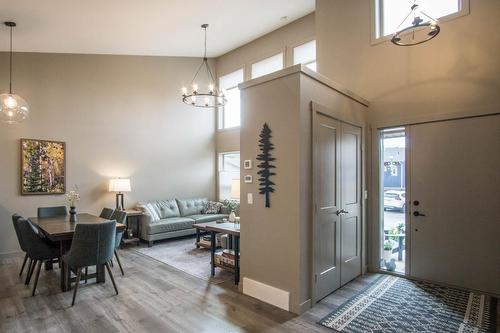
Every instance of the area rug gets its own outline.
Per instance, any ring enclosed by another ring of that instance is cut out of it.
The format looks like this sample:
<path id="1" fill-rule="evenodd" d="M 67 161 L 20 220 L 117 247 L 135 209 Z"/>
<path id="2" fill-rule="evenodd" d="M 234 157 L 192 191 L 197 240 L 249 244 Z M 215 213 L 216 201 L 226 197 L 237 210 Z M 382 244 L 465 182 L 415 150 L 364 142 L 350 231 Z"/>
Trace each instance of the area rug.
<path id="1" fill-rule="evenodd" d="M 446 287 L 424 282 L 418 282 L 388 275 L 384 275 L 321 320 L 319 324 L 340 332 L 431 332 L 435 333 L 456 332 L 494 332 L 496 327 L 496 299 L 491 297 L 454 288 Z"/>
<path id="2" fill-rule="evenodd" d="M 195 237 L 190 237 L 171 239 L 155 242 L 152 247 L 146 247 L 136 248 L 135 251 L 171 266 L 186 273 L 208 281 L 215 284 L 219 284 L 225 281 L 235 278 L 230 272 L 217 268 L 215 276 L 211 278 L 210 254 L 210 250 L 203 248 L 197 249 L 195 245 Z"/>

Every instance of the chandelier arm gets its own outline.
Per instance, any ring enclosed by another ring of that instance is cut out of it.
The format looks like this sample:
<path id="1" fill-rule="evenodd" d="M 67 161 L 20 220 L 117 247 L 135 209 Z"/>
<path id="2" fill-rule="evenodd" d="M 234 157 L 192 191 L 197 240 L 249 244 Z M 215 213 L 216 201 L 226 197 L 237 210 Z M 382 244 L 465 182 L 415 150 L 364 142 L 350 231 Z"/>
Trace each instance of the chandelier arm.
<path id="1" fill-rule="evenodd" d="M 213 75 L 210 69 L 210 67 L 207 60 L 206 61 L 206 65 L 207 71 L 210 76 L 209 80 L 210 78 L 212 82 L 212 84 L 216 85 L 215 84 L 215 80 Z"/>
<path id="2" fill-rule="evenodd" d="M 203 61 L 196 72 L 191 82 L 192 85 L 193 83 L 198 75 L 198 74 L 203 66 L 205 62 Z"/>
<path id="3" fill-rule="evenodd" d="M 421 11 L 422 14 L 430 19 L 431 21 L 436 22 L 437 20 L 425 13 L 426 12 Z"/>
<path id="4" fill-rule="evenodd" d="M 14 27 L 10 26 L 10 50 L 9 55 L 10 59 L 9 60 L 10 64 L 9 77 L 9 94 L 12 94 L 12 77 L 13 59 L 13 44 L 12 40 L 13 28 Z"/>
<path id="5" fill-rule="evenodd" d="M 410 15 L 414 13 L 413 9 L 402 21 L 397 27 L 396 30 L 399 31 L 399 29 L 408 18 L 409 16 L 410 18 Z"/>

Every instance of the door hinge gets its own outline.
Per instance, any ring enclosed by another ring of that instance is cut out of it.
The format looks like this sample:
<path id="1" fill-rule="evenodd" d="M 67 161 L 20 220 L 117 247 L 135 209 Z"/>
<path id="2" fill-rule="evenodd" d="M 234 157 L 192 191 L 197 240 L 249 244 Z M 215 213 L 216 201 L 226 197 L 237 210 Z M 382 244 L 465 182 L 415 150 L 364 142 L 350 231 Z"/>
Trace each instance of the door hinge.
<path id="1" fill-rule="evenodd" d="M 317 274 L 315 274 L 315 278 L 314 279 L 315 281 L 313 282 L 317 283 Z"/>

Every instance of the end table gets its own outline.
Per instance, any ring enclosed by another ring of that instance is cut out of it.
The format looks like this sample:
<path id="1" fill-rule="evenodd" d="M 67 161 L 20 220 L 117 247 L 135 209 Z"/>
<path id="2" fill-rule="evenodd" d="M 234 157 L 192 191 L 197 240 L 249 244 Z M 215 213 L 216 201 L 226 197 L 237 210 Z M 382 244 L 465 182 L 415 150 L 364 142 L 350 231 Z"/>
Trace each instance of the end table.
<path id="1" fill-rule="evenodd" d="M 134 243 L 138 246 L 140 243 L 140 219 L 143 214 L 141 211 L 129 209 L 130 210 L 125 210 L 125 211 L 127 215 L 126 224 L 125 237 L 122 238 L 122 242 L 121 246 L 128 244 Z M 137 229 L 137 231 L 135 235 L 133 233 L 133 227 L 131 231 L 131 227 L 130 224 L 134 221 L 137 225 L 136 231 Z"/>

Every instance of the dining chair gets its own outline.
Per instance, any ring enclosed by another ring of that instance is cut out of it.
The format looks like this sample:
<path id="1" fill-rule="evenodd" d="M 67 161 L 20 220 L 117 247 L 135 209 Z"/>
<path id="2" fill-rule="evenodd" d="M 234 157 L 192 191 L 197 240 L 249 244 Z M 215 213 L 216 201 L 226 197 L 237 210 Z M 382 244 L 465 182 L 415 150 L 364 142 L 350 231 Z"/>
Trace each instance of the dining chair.
<path id="1" fill-rule="evenodd" d="M 120 231 L 120 232 L 117 231 L 115 239 L 115 243 L 114 254 L 115 256 L 121 272 L 122 276 L 124 276 L 124 271 L 121 264 L 118 254 L 117 250 L 119 247 L 121 243 L 123 237 L 124 231 Z M 117 223 L 126 224 L 127 215 L 125 211 L 115 210 L 113 214 L 112 219 L 116 221 Z"/>
<path id="2" fill-rule="evenodd" d="M 19 244 L 21 249 L 25 254 L 21 269 L 19 275 L 19 277 L 21 277 L 23 272 L 26 265 L 26 263 L 29 258 L 27 247 L 22 236 L 22 233 L 20 232 L 17 221 L 21 218 L 21 216 L 17 214 L 13 214 L 15 215 L 12 215 L 12 220 L 13 224 Z M 31 258 L 30 261 L 30 265 L 29 265 L 31 268 Z"/>
<path id="3" fill-rule="evenodd" d="M 109 208 L 103 208 L 101 212 L 100 217 L 103 218 L 111 220 L 114 212 L 116 210 Z"/>
<path id="4" fill-rule="evenodd" d="M 48 218 L 52 217 L 63 216 L 68 214 L 66 206 L 58 206 L 54 207 L 39 207 L 38 210 L 38 217 L 41 218 Z"/>
<path id="5" fill-rule="evenodd" d="M 51 246 L 37 235 L 37 229 L 32 226 L 29 221 L 21 217 L 17 219 L 17 229 L 24 243 L 28 255 L 32 262 L 30 269 L 28 270 L 27 285 L 31 279 L 31 276 L 36 268 L 36 272 L 34 284 L 32 292 L 33 297 L 35 294 L 38 281 L 42 264 L 47 261 L 51 261 L 56 258 L 59 258 L 60 254 L 59 248 Z"/>
<path id="6" fill-rule="evenodd" d="M 75 230 L 71 246 L 67 254 L 63 255 L 63 261 L 72 268 L 76 269 L 77 276 L 72 301 L 72 306 L 74 305 L 79 284 L 81 278 L 82 268 L 92 266 L 104 265 L 106 268 L 113 284 L 116 294 L 118 294 L 118 290 L 112 273 L 109 264 L 112 259 L 115 244 L 116 230 L 116 221 L 110 221 L 96 224 L 77 224 Z"/>

